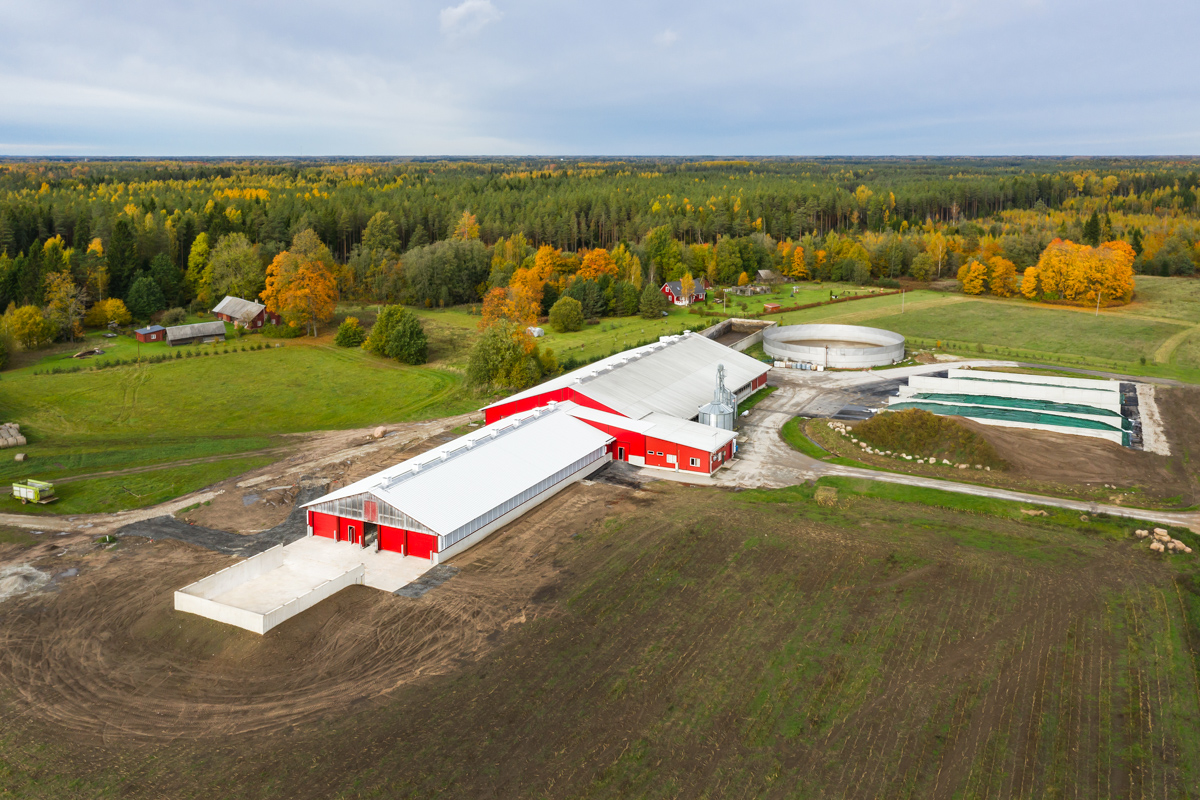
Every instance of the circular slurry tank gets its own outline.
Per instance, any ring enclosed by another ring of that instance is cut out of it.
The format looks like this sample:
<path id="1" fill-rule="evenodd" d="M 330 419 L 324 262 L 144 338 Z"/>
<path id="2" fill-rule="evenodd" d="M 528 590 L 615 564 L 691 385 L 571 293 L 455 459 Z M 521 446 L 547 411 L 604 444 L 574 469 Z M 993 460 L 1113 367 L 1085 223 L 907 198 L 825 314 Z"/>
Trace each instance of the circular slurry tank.
<path id="1" fill-rule="evenodd" d="M 792 361 L 832 368 L 862 368 L 892 364 L 903 360 L 905 353 L 905 338 L 899 334 L 881 329 L 860 326 L 829 324 L 810 324 L 768 328 L 764 332 L 763 344 L 765 353 L 777 359 Z"/>

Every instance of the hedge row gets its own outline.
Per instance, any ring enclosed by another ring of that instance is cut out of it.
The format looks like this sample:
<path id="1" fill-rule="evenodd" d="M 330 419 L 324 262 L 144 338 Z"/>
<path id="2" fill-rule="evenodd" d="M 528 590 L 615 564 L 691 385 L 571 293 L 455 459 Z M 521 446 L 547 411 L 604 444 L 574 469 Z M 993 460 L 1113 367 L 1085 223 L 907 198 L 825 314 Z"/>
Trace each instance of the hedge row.
<path id="1" fill-rule="evenodd" d="M 219 350 L 215 347 L 209 350 L 178 350 L 170 353 L 139 358 L 116 359 L 100 362 L 94 362 L 66 367 L 56 367 L 34 371 L 33 375 L 49 375 L 66 374 L 87 371 L 98 371 L 111 368 L 142 364 L 154 364 L 189 358 L 268 349 L 272 349 L 271 345 L 261 343 L 259 344 L 225 347 Z"/>

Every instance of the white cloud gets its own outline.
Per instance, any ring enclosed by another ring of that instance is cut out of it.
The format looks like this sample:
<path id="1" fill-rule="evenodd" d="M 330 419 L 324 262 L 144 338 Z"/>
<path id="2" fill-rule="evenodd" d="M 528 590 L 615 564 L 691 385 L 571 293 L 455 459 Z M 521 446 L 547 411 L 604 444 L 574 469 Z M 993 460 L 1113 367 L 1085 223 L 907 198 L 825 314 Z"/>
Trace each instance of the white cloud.
<path id="1" fill-rule="evenodd" d="M 500 19 L 503 14 L 488 0 L 465 0 L 461 4 L 443 9 L 440 13 L 440 24 L 443 34 L 453 37 L 474 34 L 478 32 L 487 25 Z"/>
<path id="2" fill-rule="evenodd" d="M 654 36 L 654 42 L 663 47 L 669 47 L 675 43 L 678 40 L 679 36 L 676 32 L 669 28 Z"/>

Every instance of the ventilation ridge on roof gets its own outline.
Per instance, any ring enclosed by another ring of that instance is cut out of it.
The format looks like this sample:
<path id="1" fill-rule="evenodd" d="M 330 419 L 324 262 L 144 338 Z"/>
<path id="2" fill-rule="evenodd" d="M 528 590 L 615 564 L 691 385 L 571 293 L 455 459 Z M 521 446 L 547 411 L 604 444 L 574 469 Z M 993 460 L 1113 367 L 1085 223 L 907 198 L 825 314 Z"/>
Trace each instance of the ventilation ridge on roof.
<path id="1" fill-rule="evenodd" d="M 376 487 L 383 490 L 390 490 L 423 471 L 427 467 L 431 468 L 449 462 L 462 455 L 472 451 L 475 445 L 499 439 L 521 427 L 523 423 L 554 413 L 558 408 L 540 407 L 502 420 L 485 429 L 463 437 L 466 441 L 453 449 L 445 450 L 425 461 L 417 461 L 421 456 L 414 457 L 410 462 L 411 466 L 398 474 L 384 480 Z"/>

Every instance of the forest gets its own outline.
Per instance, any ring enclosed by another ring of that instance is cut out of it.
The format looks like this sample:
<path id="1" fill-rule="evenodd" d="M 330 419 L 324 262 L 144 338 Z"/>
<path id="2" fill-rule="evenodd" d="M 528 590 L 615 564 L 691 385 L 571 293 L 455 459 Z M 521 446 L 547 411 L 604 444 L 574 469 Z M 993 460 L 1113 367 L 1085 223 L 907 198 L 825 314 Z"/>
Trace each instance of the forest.
<path id="1" fill-rule="evenodd" d="M 22 313 L 23 344 L 74 336 L 86 318 L 94 325 L 123 318 L 148 319 L 168 309 L 208 310 L 226 294 L 268 299 L 286 312 L 292 325 L 315 331 L 315 320 L 340 300 L 440 307 L 479 303 L 483 315 L 518 322 L 546 316 L 562 294 L 579 301 L 584 318 L 644 312 L 645 285 L 680 279 L 727 286 L 752 281 L 763 268 L 793 280 L 843 280 L 876 285 L 957 279 L 964 291 L 1065 302 L 1128 302 L 1135 273 L 1191 277 L 1200 261 L 1200 161 L 1187 159 L 950 158 L 701 160 L 676 158 L 593 160 L 514 159 L 198 160 L 0 160 L 0 308 Z"/>

